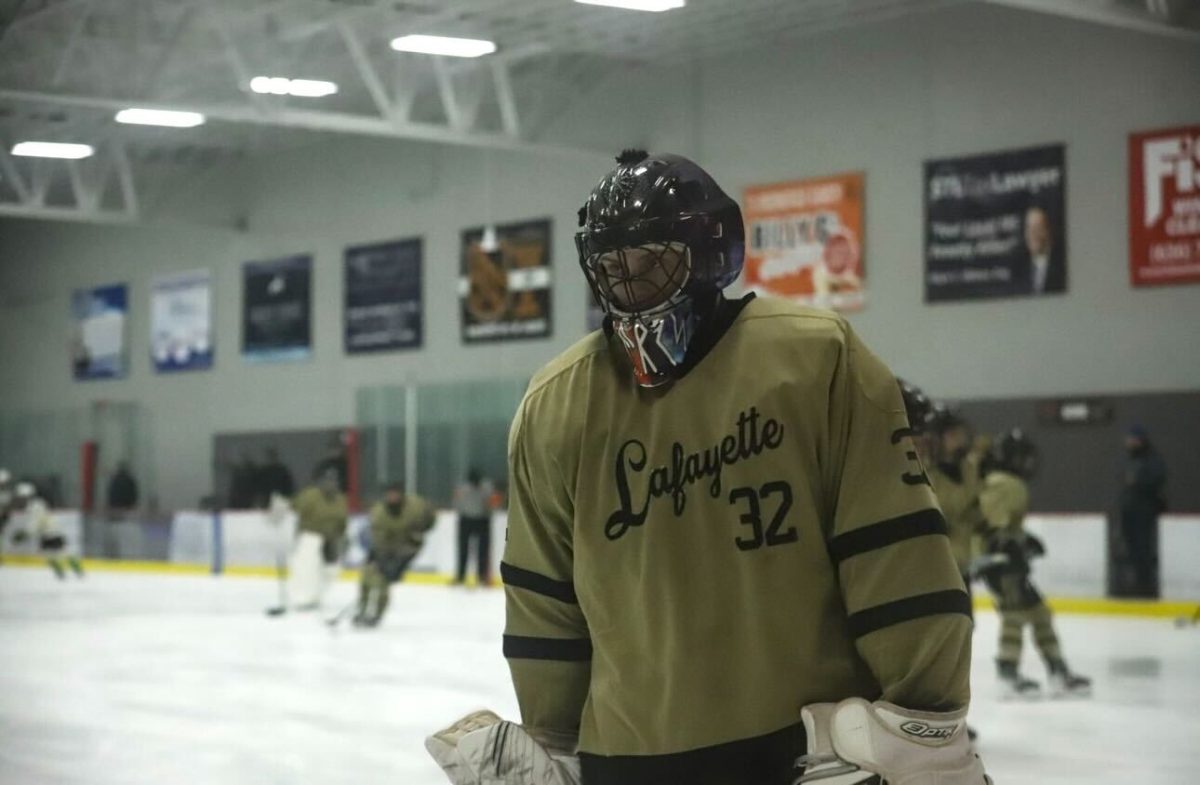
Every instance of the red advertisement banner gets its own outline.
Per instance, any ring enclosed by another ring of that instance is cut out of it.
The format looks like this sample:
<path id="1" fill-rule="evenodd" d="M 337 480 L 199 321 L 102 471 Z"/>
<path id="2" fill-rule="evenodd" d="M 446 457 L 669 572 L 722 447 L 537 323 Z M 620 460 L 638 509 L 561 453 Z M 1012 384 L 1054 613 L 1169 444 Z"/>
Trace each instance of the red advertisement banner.
<path id="1" fill-rule="evenodd" d="M 1129 139 L 1130 181 L 1130 273 L 1132 286 L 1150 286 L 1194 282 L 1200 282 L 1200 125 L 1132 134 Z"/>

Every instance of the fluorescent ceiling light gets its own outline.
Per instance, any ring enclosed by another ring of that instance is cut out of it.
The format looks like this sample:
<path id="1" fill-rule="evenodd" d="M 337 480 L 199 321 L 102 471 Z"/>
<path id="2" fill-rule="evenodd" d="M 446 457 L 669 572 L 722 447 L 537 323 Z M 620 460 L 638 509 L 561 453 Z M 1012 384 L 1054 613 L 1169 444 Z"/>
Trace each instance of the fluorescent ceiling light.
<path id="1" fill-rule="evenodd" d="M 292 79 L 281 77 L 255 76 L 250 82 L 250 89 L 258 94 L 290 95 L 300 97 L 322 97 L 338 92 L 337 84 L 329 81 L 301 79 Z"/>
<path id="2" fill-rule="evenodd" d="M 159 110 L 139 108 L 130 108 L 119 111 L 114 119 L 120 123 L 184 128 L 193 127 L 203 124 L 205 120 L 204 115 L 194 112 L 184 111 Z"/>
<path id="3" fill-rule="evenodd" d="M 494 42 L 483 40 L 424 35 L 407 35 L 391 40 L 391 47 L 397 51 L 421 53 L 425 54 L 472 58 L 493 53 L 497 50 Z"/>
<path id="4" fill-rule="evenodd" d="M 630 10 L 661 12 L 684 7 L 687 0 L 574 0 L 583 4 L 605 6 Z"/>
<path id="5" fill-rule="evenodd" d="M 82 159 L 94 155 L 94 148 L 89 145 L 83 144 L 32 141 L 25 141 L 17 144 L 12 149 L 11 154 L 17 156 L 68 159 Z"/>
<path id="6" fill-rule="evenodd" d="M 290 94 L 299 97 L 323 97 L 337 92 L 338 88 L 336 84 L 332 82 L 320 80 L 296 79 L 292 79 L 290 83 Z"/>

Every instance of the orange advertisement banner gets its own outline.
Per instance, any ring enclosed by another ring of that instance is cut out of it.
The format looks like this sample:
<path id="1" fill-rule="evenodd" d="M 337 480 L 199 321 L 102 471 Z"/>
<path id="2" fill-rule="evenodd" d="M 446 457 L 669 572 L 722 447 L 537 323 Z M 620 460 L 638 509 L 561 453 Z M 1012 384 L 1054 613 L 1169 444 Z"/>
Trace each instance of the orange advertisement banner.
<path id="1" fill-rule="evenodd" d="M 863 173 L 857 172 L 812 179 L 749 187 L 745 190 L 743 208 L 747 234 L 744 283 L 747 290 L 836 310 L 856 310 L 864 305 L 863 207 L 865 188 Z"/>

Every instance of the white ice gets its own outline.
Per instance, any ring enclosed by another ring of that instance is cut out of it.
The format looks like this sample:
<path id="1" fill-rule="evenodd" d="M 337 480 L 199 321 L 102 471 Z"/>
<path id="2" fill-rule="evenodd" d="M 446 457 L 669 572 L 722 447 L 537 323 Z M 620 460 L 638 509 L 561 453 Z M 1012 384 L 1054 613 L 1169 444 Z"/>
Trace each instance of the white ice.
<path id="1" fill-rule="evenodd" d="M 393 605 L 382 627 L 369 633 L 345 628 L 335 634 L 313 614 L 267 619 L 262 610 L 275 602 L 274 585 L 264 579 L 95 573 L 80 582 L 56 582 L 47 569 L 0 567 L 0 782 L 27 785 L 208 785 L 444 784 L 444 778 L 423 752 L 423 736 L 469 710 L 483 705 L 515 718 L 516 706 L 499 646 L 504 602 L 499 591 L 404 585 L 393 589 Z M 1061 615 L 1058 629 L 1072 667 L 1096 680 L 1093 699 L 999 703 L 992 668 L 997 619 L 983 613 L 976 634 L 973 723 L 982 733 L 979 750 L 998 785 L 1170 785 L 1196 782 L 1200 768 L 1200 628 L 1176 629 L 1169 621 Z M 338 584 L 328 605 L 331 613 L 353 600 L 354 585 Z M 1042 680 L 1042 667 L 1027 649 L 1024 671 Z"/>

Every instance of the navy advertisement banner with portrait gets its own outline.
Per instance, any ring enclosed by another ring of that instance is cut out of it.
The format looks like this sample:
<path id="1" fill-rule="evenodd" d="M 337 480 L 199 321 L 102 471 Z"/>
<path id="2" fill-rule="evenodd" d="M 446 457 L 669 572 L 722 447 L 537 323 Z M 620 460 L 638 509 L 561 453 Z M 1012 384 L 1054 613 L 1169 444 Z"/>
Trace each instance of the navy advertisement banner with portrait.
<path id="1" fill-rule="evenodd" d="M 348 354 L 393 350 L 419 348 L 423 341 L 422 239 L 415 238 L 347 248 L 344 253 L 345 287 L 344 328 L 344 348 Z"/>
<path id="2" fill-rule="evenodd" d="M 463 231 L 460 264 L 460 294 L 463 342 L 467 343 L 526 338 L 544 338 L 552 332 L 551 220 L 546 219 L 496 226 L 496 247 L 484 249 L 482 227 Z"/>
<path id="3" fill-rule="evenodd" d="M 925 241 L 925 300 L 929 302 L 1042 295 L 1065 292 L 1067 284 L 1067 241 L 1065 229 L 1065 146 L 1063 144 L 924 162 Z"/>
<path id="4" fill-rule="evenodd" d="M 124 378 L 127 374 L 126 331 L 128 311 L 128 289 L 124 283 L 93 288 L 74 290 L 71 300 L 72 332 L 72 366 L 74 379 L 81 380 Z"/>
<path id="5" fill-rule="evenodd" d="M 244 263 L 242 353 L 249 362 L 275 362 L 307 359 L 311 353 L 311 278 L 312 256 L 299 255 L 275 260 Z"/>

